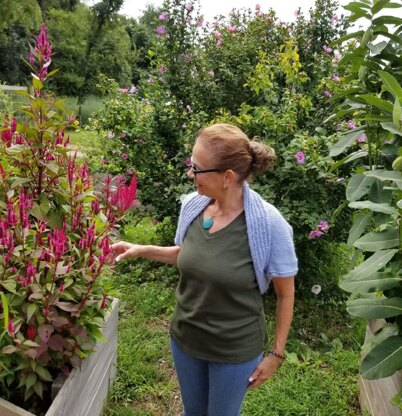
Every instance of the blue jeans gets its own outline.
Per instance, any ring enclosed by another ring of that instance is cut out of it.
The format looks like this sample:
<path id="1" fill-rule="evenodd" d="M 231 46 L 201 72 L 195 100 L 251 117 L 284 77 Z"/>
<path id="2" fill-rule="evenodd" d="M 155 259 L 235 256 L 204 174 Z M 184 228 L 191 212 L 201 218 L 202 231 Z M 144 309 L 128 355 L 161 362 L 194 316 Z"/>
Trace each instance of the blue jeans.
<path id="1" fill-rule="evenodd" d="M 172 338 L 171 340 L 171 349 L 180 387 L 184 409 L 183 416 L 239 416 L 243 400 L 245 396 L 249 382 L 248 380 L 262 358 L 262 354 L 259 356 L 249 361 L 237 364 L 219 363 L 195 358 L 189 355 L 182 350 Z"/>

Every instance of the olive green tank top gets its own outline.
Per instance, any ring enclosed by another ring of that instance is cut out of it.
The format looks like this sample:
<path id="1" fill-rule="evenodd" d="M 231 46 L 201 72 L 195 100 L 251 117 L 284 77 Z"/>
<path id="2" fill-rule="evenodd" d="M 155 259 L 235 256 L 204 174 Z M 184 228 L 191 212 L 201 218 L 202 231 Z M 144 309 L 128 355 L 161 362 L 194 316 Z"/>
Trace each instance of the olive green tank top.
<path id="1" fill-rule="evenodd" d="M 201 227 L 202 213 L 190 226 L 180 250 L 177 264 L 181 275 L 176 292 L 176 306 L 171 325 L 170 333 L 174 340 L 189 354 L 197 358 L 218 362 L 239 363 L 253 359 L 263 352 L 266 332 L 262 297 L 258 288 L 249 248 L 244 211 L 227 226 L 217 232 L 211 233 Z"/>

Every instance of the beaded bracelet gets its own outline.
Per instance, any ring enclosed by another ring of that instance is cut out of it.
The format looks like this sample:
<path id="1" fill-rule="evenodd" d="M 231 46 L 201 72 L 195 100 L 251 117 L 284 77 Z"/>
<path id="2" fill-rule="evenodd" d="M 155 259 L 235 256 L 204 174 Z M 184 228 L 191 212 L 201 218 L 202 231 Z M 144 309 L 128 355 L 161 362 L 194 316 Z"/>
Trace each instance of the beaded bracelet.
<path id="1" fill-rule="evenodd" d="M 277 351 L 271 350 L 267 352 L 269 353 L 267 354 L 275 356 L 281 359 L 285 359 L 285 356 L 281 354 L 276 352 Z"/>

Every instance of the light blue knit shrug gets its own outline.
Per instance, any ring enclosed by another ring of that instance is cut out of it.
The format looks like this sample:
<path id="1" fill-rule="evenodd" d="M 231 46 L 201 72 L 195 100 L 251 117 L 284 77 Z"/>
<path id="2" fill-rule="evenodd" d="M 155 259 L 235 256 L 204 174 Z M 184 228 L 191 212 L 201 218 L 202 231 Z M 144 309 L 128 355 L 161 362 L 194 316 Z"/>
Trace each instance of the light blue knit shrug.
<path id="1" fill-rule="evenodd" d="M 245 181 L 243 188 L 244 207 L 250 251 L 258 284 L 261 294 L 266 291 L 273 277 L 289 277 L 297 274 L 297 259 L 294 248 L 292 227 L 286 221 L 276 208 L 262 199 L 259 194 L 252 190 Z M 180 246 L 183 242 L 189 226 L 207 206 L 211 202 L 211 198 L 199 194 L 195 192 L 186 196 L 182 204 L 175 240 L 176 244 Z"/>

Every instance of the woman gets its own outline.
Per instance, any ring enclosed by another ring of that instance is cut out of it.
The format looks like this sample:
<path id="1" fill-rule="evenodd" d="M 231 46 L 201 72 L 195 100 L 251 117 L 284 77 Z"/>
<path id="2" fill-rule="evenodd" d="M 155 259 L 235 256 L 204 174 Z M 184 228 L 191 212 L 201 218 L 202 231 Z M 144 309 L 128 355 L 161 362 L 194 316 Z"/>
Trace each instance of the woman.
<path id="1" fill-rule="evenodd" d="M 294 292 L 294 276 L 297 271 L 297 260 L 295 255 L 291 228 L 276 208 L 266 202 L 248 186 L 247 179 L 271 166 L 275 160 L 274 150 L 258 141 L 250 141 L 239 128 L 224 124 L 217 124 L 200 131 L 194 146 L 188 177 L 194 180 L 197 191 L 187 196 L 183 202 L 176 233 L 175 246 L 169 247 L 147 246 L 118 242 L 112 246 L 118 260 L 141 257 L 178 266 L 181 277 L 176 292 L 177 303 L 170 329 L 172 353 L 180 386 L 185 416 L 236 416 L 240 414 L 242 403 L 248 387 L 257 387 L 275 373 L 284 357 L 285 346 L 293 314 Z M 277 297 L 276 328 L 273 344 L 263 356 L 266 339 L 266 328 L 262 296 L 271 281 Z"/>

